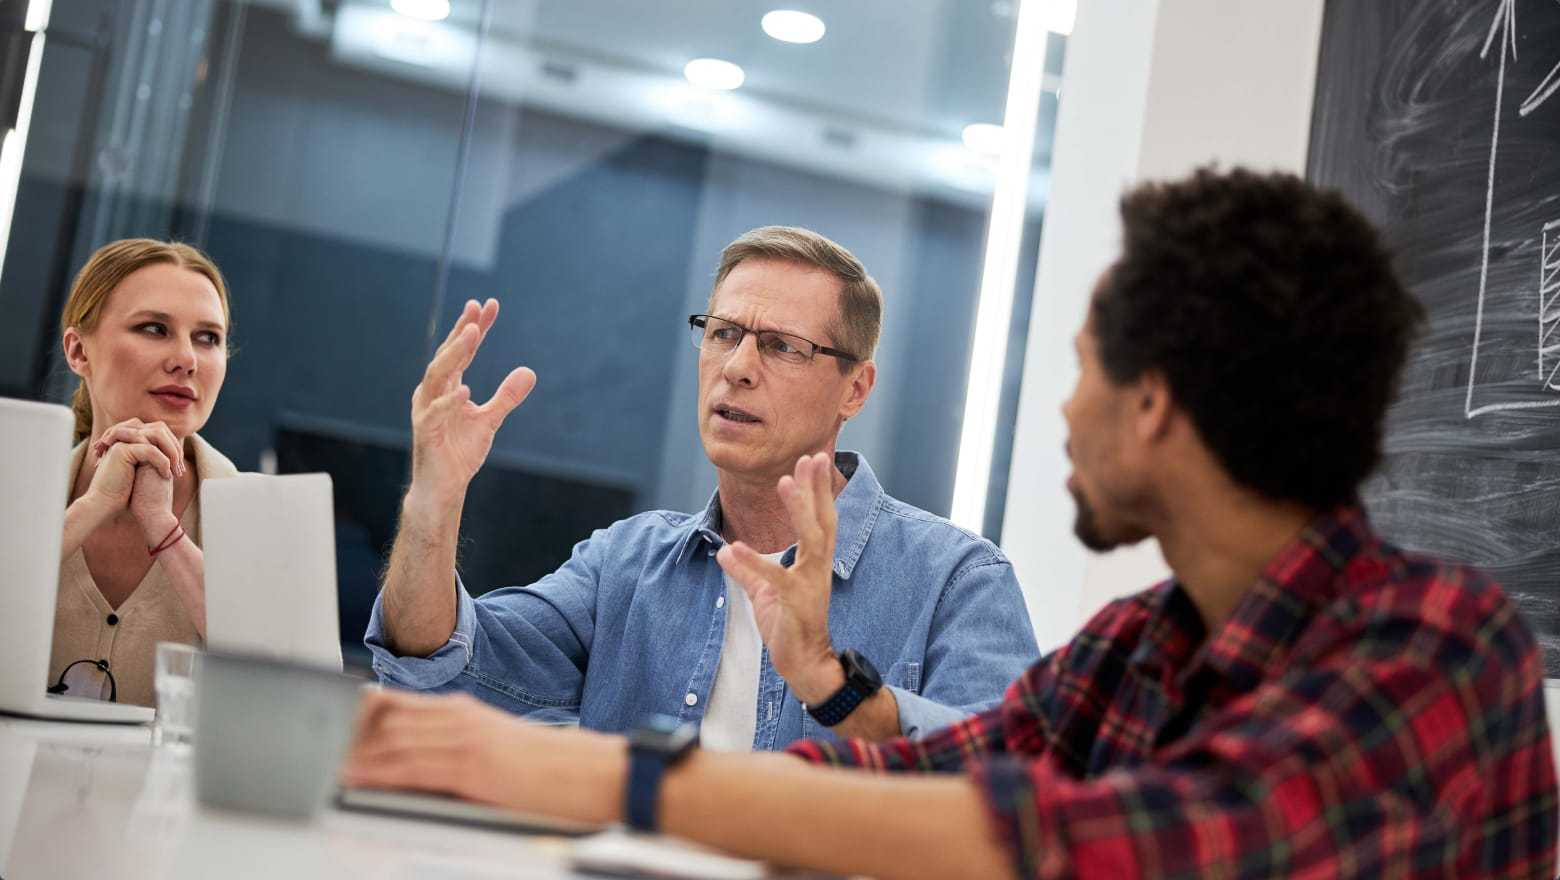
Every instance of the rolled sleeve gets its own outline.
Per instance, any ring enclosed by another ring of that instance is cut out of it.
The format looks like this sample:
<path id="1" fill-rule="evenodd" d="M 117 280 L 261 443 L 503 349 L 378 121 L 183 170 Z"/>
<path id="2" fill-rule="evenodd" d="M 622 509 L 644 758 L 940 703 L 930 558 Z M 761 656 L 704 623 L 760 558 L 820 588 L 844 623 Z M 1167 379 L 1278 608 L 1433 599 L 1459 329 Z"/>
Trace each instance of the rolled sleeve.
<path id="1" fill-rule="evenodd" d="M 373 655 L 372 668 L 382 682 L 409 689 L 432 690 L 447 685 L 469 666 L 472 660 L 476 626 L 475 603 L 457 573 L 455 577 L 457 594 L 457 617 L 455 629 L 445 644 L 426 657 L 396 655 L 385 643 L 383 613 L 383 592 L 376 598 L 363 642 Z"/>
<path id="2" fill-rule="evenodd" d="M 889 688 L 896 700 L 901 736 L 919 738 L 935 730 L 949 726 L 965 717 L 967 713 L 957 708 L 951 707 L 890 684 Z"/>

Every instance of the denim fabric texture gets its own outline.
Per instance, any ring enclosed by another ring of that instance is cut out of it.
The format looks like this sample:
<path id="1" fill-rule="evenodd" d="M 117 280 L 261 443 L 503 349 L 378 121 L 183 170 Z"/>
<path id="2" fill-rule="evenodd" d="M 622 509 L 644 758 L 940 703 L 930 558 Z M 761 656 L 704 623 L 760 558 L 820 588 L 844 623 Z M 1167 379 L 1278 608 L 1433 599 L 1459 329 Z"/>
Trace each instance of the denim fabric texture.
<path id="1" fill-rule="evenodd" d="M 654 510 L 618 522 L 577 544 L 568 563 L 532 585 L 494 590 L 474 599 L 457 578 L 458 622 L 447 644 L 426 658 L 397 656 L 384 646 L 382 597 L 376 601 L 366 638 L 376 673 L 386 685 L 435 692 L 467 692 L 504 709 L 544 723 L 576 724 L 610 733 L 632 730 L 651 714 L 701 721 L 721 654 L 726 609 L 724 577 L 714 557 L 722 544 L 718 492 L 700 515 Z M 829 628 L 836 651 L 854 647 L 876 665 L 897 700 L 902 734 L 918 737 L 992 705 L 1040 654 L 1011 564 L 995 545 L 939 517 L 887 496 L 862 455 L 840 451 L 835 463 L 849 481 L 837 500 L 838 524 Z M 766 650 L 762 658 L 754 749 L 777 749 L 804 738 L 833 736 L 808 715 L 771 664 Z M 781 559 L 788 566 L 796 553 L 792 546 Z"/>

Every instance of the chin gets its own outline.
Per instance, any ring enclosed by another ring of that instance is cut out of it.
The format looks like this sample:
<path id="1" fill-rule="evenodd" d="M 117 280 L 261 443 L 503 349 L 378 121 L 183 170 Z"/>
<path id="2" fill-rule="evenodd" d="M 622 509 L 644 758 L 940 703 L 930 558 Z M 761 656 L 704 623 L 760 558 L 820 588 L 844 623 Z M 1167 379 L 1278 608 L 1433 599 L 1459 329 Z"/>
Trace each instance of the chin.
<path id="1" fill-rule="evenodd" d="M 1077 510 L 1074 525 L 1075 536 L 1089 550 L 1102 553 L 1138 543 L 1149 536 L 1147 532 L 1140 529 L 1111 522 L 1097 511 L 1079 491 L 1072 491 Z"/>

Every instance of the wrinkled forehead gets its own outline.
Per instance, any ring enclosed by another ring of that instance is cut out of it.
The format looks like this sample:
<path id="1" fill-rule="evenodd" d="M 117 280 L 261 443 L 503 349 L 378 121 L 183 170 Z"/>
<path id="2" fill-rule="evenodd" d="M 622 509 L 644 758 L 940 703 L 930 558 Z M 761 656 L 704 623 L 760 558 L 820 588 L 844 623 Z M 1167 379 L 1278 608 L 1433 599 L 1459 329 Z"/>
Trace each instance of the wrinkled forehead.
<path id="1" fill-rule="evenodd" d="M 774 329 L 796 333 L 817 340 L 827 339 L 839 316 L 842 282 L 826 270 L 795 263 L 773 260 L 748 260 L 737 265 L 713 292 L 709 304 L 709 313 L 761 330 Z"/>

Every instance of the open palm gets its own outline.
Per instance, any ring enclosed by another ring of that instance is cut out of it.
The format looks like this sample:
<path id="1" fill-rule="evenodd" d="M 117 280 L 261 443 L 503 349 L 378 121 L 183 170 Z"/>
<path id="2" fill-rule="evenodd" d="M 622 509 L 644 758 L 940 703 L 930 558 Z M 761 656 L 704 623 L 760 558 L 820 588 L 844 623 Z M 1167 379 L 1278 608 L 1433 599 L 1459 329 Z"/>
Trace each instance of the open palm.
<path id="1" fill-rule="evenodd" d="M 777 488 L 799 538 L 795 560 L 790 568 L 782 567 L 739 541 L 722 548 L 716 560 L 750 597 L 757 627 L 777 672 L 788 679 L 819 664 L 837 668 L 828 623 L 837 522 L 832 489 L 832 463 L 827 453 L 800 458 L 793 475 L 782 477 Z"/>
<path id="2" fill-rule="evenodd" d="M 434 355 L 412 397 L 413 455 L 413 484 L 445 496 L 461 495 L 483 463 L 505 418 L 525 399 L 535 385 L 536 376 L 529 368 L 519 367 L 510 372 L 486 404 L 477 405 L 471 398 L 471 389 L 462 382 L 463 374 L 498 315 L 499 303 L 491 298 L 484 304 L 468 301 L 459 319 Z"/>

